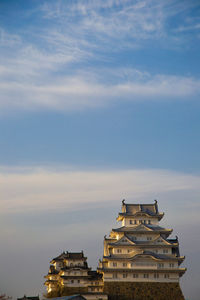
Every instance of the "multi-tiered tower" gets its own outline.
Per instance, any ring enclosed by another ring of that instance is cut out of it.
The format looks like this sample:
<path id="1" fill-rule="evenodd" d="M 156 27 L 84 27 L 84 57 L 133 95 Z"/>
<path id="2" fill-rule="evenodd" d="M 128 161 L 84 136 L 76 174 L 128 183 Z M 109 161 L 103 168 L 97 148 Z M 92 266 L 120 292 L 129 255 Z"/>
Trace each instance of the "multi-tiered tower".
<path id="1" fill-rule="evenodd" d="M 87 261 L 87 257 L 85 257 L 83 252 L 69 252 L 67 251 L 62 253 L 51 261 L 51 263 L 48 274 L 45 276 L 46 280 L 45 284 L 47 287 L 47 296 L 48 298 L 78 294 L 84 295 L 84 299 L 93 300 L 107 300 L 107 296 L 103 294 L 103 284 L 102 275 L 96 271 L 92 271 L 88 266 Z"/>
<path id="2" fill-rule="evenodd" d="M 175 286 L 179 286 L 179 279 L 187 269 L 179 267 L 185 257 L 180 256 L 178 238 L 169 240 L 168 236 L 172 233 L 172 229 L 166 229 L 158 225 L 165 213 L 159 213 L 158 209 L 157 200 L 152 204 L 126 204 L 124 200 L 122 202 L 122 211 L 118 216 L 117 220 L 122 222 L 122 227 L 112 230 L 108 238 L 105 235 L 104 242 L 104 252 L 103 259 L 99 264 L 98 271 L 103 274 L 104 287 L 104 291 L 110 294 L 121 295 L 121 299 L 128 293 L 127 299 L 135 299 L 133 294 L 135 293 L 138 286 L 143 287 L 143 291 L 147 287 L 152 288 L 153 286 L 161 289 L 170 286 L 171 291 Z M 174 297 L 173 299 L 184 299 L 180 292 L 179 298 Z M 167 296 L 172 296 L 173 293 Z"/>

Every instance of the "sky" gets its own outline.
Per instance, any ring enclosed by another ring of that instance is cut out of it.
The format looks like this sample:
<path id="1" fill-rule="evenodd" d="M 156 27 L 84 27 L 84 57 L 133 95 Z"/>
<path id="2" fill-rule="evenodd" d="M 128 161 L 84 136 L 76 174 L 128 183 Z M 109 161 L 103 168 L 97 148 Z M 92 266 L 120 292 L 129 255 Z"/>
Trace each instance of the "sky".
<path id="1" fill-rule="evenodd" d="M 165 211 L 165 216 L 160 225 L 175 229 L 171 237 L 179 236 L 181 254 L 186 256 L 184 265 L 188 270 L 180 282 L 186 299 L 197 300 L 200 292 L 199 258 L 200 242 L 199 236 L 200 182 L 200 101 L 200 2 L 196 0 L 122 0 L 66 0 L 27 0 L 0 0 L 0 209 L 1 240 L 0 263 L 0 291 L 16 298 L 25 295 L 41 295 L 45 290 L 43 276 L 47 274 L 50 260 L 64 251 L 83 251 L 88 258 L 89 265 L 95 268 L 102 255 L 104 235 L 116 226 L 116 217 L 121 208 L 121 200 L 125 198 L 127 203 L 152 203 L 157 198 L 160 211 Z"/>

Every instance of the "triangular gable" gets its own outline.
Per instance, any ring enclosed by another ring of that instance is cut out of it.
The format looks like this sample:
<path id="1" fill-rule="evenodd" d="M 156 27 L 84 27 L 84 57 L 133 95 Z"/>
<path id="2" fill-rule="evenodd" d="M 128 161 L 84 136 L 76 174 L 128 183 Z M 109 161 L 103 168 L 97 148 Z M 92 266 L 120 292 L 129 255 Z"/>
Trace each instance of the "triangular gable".
<path id="1" fill-rule="evenodd" d="M 161 245 L 172 245 L 170 243 L 160 236 L 156 237 L 153 241 L 151 241 L 152 244 Z"/>
<path id="2" fill-rule="evenodd" d="M 134 216 L 134 217 L 139 216 L 144 216 L 144 215 L 148 217 L 153 215 L 151 214 L 153 213 L 151 213 L 147 211 L 139 211 L 135 213 Z"/>
<path id="3" fill-rule="evenodd" d="M 134 229 L 136 231 L 152 231 L 154 230 L 150 228 L 143 224 L 141 224 L 137 225 Z"/>
<path id="4" fill-rule="evenodd" d="M 115 245 L 135 245 L 135 243 L 129 238 L 128 238 L 125 234 L 122 238 L 117 241 L 118 242 L 112 243 Z"/>
<path id="5" fill-rule="evenodd" d="M 137 253 L 139 254 L 135 254 L 132 258 L 131 256 L 131 261 L 136 261 L 141 258 L 143 259 L 156 260 L 160 260 L 158 259 L 152 254 L 142 253 Z"/>

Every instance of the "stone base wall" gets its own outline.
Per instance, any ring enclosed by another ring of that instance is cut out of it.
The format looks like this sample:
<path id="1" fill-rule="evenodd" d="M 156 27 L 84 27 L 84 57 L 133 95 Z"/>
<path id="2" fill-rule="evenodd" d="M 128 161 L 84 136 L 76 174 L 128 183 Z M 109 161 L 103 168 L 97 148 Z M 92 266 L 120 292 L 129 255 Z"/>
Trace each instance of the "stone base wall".
<path id="1" fill-rule="evenodd" d="M 144 282 L 104 282 L 104 293 L 108 295 L 108 300 L 185 300 L 183 295 L 179 283 L 166 283 Z"/>
<path id="2" fill-rule="evenodd" d="M 68 296 L 76 294 L 83 294 L 88 292 L 88 288 L 86 287 L 64 287 L 62 288 L 61 289 L 61 296 Z"/>
<path id="3" fill-rule="evenodd" d="M 76 294 L 83 294 L 88 292 L 88 288 L 86 287 L 61 287 L 63 288 L 59 288 L 56 290 L 46 294 L 44 294 L 44 297 L 49 298 L 53 298 L 65 296 L 68 296 Z"/>

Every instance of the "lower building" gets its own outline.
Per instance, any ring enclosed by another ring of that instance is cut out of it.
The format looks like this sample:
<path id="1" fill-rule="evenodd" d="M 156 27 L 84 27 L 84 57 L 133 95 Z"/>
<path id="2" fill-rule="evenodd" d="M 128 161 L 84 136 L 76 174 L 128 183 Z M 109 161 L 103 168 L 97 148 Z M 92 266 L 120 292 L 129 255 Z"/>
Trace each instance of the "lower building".
<path id="1" fill-rule="evenodd" d="M 53 259 L 50 263 L 51 263 L 48 274 L 44 277 L 47 279 L 45 283 L 47 287 L 47 297 L 51 298 L 53 297 L 73 295 L 78 293 L 87 299 L 94 300 L 100 300 L 107 299 L 107 296 L 103 294 L 103 284 L 102 275 L 96 271 L 91 270 L 88 266 L 87 261 L 87 257 L 84 256 L 83 252 L 67 252 L 62 253 L 57 257 Z"/>

